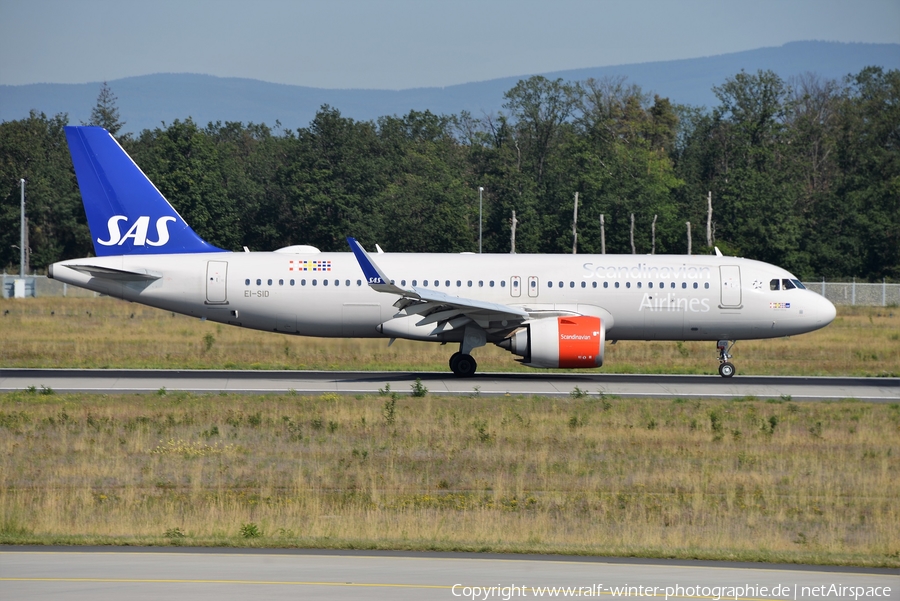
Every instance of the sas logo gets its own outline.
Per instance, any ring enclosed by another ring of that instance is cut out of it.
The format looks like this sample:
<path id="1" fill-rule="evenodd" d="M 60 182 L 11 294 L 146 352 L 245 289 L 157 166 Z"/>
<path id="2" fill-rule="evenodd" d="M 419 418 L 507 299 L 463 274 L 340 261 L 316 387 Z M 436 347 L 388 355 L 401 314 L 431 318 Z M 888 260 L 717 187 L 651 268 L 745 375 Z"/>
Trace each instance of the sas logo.
<path id="1" fill-rule="evenodd" d="M 150 221 L 150 216 L 140 216 L 122 236 L 119 223 L 123 221 L 127 222 L 129 217 L 122 215 L 114 215 L 108 221 L 107 225 L 109 233 L 109 240 L 96 239 L 97 243 L 105 246 L 122 245 L 129 239 L 133 240 L 134 247 L 148 245 L 156 247 L 165 245 L 169 240 L 168 223 L 176 221 L 176 217 L 170 216 L 159 217 L 156 222 L 156 240 L 147 240 Z"/>

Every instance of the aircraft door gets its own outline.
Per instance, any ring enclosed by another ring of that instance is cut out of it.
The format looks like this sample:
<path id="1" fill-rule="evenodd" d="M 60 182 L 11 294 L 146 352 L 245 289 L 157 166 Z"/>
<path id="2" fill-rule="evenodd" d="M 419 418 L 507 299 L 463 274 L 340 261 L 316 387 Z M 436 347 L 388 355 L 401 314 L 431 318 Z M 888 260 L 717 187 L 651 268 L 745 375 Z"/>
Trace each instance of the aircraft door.
<path id="1" fill-rule="evenodd" d="M 740 270 L 740 266 L 720 266 L 721 298 L 720 308 L 740 308 L 742 301 L 741 283 Z"/>
<path id="2" fill-rule="evenodd" d="M 227 262 L 223 261 L 208 261 L 207 270 L 207 304 L 227 304 Z"/>
<path id="3" fill-rule="evenodd" d="M 510 292 L 512 297 L 521 297 L 521 280 L 520 276 L 512 276 L 510 279 Z"/>
<path id="4" fill-rule="evenodd" d="M 529 276 L 528 281 L 528 297 L 537 297 L 539 293 L 539 281 L 538 277 L 534 276 Z"/>

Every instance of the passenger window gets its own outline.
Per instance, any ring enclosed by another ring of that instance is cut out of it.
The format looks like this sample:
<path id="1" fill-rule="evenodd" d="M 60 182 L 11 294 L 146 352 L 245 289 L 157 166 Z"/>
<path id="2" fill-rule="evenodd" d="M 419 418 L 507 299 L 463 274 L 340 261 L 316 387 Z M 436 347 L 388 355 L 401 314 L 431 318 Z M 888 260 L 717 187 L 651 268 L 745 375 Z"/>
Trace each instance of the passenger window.
<path id="1" fill-rule="evenodd" d="M 770 282 L 770 290 L 771 290 L 775 291 L 780 289 L 780 283 L 778 279 L 772 279 Z"/>
<path id="2" fill-rule="evenodd" d="M 327 279 L 323 279 L 323 286 L 327 286 L 328 285 L 328 281 Z"/>
<path id="3" fill-rule="evenodd" d="M 295 286 L 295 280 L 293 279 L 291 279 L 289 283 L 290 283 L 290 286 Z"/>
<path id="4" fill-rule="evenodd" d="M 337 280 L 334 280 L 334 284 L 335 286 L 339 286 L 339 280 L 335 279 Z"/>
<path id="5" fill-rule="evenodd" d="M 428 287 L 428 280 L 424 280 L 423 283 L 423 287 Z"/>
<path id="6" fill-rule="evenodd" d="M 483 281 L 479 280 L 478 285 L 479 287 L 483 287 L 484 283 Z"/>
<path id="7" fill-rule="evenodd" d="M 505 280 L 501 280 L 500 282 L 500 286 L 503 287 L 507 286 L 506 285 L 506 281 Z"/>
<path id="8" fill-rule="evenodd" d="M 620 287 L 620 283 L 618 282 L 619 281 L 615 282 L 615 288 L 619 288 Z"/>
<path id="9" fill-rule="evenodd" d="M 676 287 L 675 282 L 671 282 L 671 286 L 670 286 L 673 290 Z"/>
<path id="10" fill-rule="evenodd" d="M 630 282 L 626 282 L 626 288 L 630 288 L 631 287 Z"/>
<path id="11" fill-rule="evenodd" d="M 574 288 L 575 284 L 574 281 L 570 281 L 570 288 Z"/>
<path id="12" fill-rule="evenodd" d="M 406 286 L 406 280 L 404 279 L 402 280 L 401 281 L 401 286 Z"/>
<path id="13" fill-rule="evenodd" d="M 592 287 L 596 289 L 598 286 L 597 282 L 595 281 L 593 282 L 592 283 Z"/>
<path id="14" fill-rule="evenodd" d="M 261 285 L 261 279 L 257 279 L 256 281 L 256 285 L 258 286 Z"/>
<path id="15" fill-rule="evenodd" d="M 351 281 L 349 279 L 345 281 L 345 285 L 349 287 L 351 285 Z"/>
<path id="16" fill-rule="evenodd" d="M 449 280 L 446 280 L 445 282 L 445 286 L 448 287 L 450 287 L 451 284 Z"/>
<path id="17" fill-rule="evenodd" d="M 704 283 L 704 289 L 709 289 L 710 286 L 708 282 Z"/>
<path id="18" fill-rule="evenodd" d="M 581 287 L 584 288 L 586 288 L 586 282 L 582 281 L 581 283 Z"/>
<path id="19" fill-rule="evenodd" d="M 301 279 L 301 286 L 306 286 L 306 281 L 305 279 Z"/>
<path id="20" fill-rule="evenodd" d="M 312 285 L 312 286 L 316 286 L 317 285 L 317 281 L 318 280 L 314 279 L 311 281 Z"/>
<path id="21" fill-rule="evenodd" d="M 415 287 L 417 286 L 417 280 L 413 279 L 415 280 L 412 280 L 412 286 Z"/>
<path id="22" fill-rule="evenodd" d="M 687 284 L 686 282 L 682 282 L 682 286 L 681 284 L 682 289 L 686 289 L 687 288 Z"/>
<path id="23" fill-rule="evenodd" d="M 648 287 L 652 289 L 653 287 L 653 282 L 649 282 L 648 285 Z"/>
<path id="24" fill-rule="evenodd" d="M 473 285 L 473 281 L 469 280 L 467 283 L 468 287 L 472 287 Z"/>
<path id="25" fill-rule="evenodd" d="M 696 282 L 693 283 L 693 288 L 696 289 L 698 289 L 698 283 Z"/>
<path id="26" fill-rule="evenodd" d="M 457 287 L 461 287 L 462 285 L 461 281 L 459 280 L 457 280 L 456 285 Z"/>
<path id="27" fill-rule="evenodd" d="M 637 288 L 642 288 L 642 284 L 641 282 L 637 282 Z"/>
<path id="28" fill-rule="evenodd" d="M 604 288 L 608 288 L 608 282 L 606 281 L 604 281 L 603 286 Z"/>
<path id="29" fill-rule="evenodd" d="M 357 286 L 361 286 L 362 284 L 361 280 L 358 279 L 357 282 Z"/>
<path id="30" fill-rule="evenodd" d="M 282 286 L 284 285 L 284 281 L 283 279 L 279 279 L 279 285 Z"/>
<path id="31" fill-rule="evenodd" d="M 794 289 L 795 287 L 791 281 L 791 280 L 787 279 L 783 279 L 782 282 L 783 289 L 786 290 Z"/>
<path id="32" fill-rule="evenodd" d="M 491 287 L 494 287 L 494 282 L 492 279 L 489 283 L 490 288 Z"/>
<path id="33" fill-rule="evenodd" d="M 562 281 L 558 282 L 558 288 L 562 288 L 564 287 L 564 283 Z"/>
<path id="34" fill-rule="evenodd" d="M 537 284 L 535 280 L 531 280 L 530 283 L 531 288 L 534 289 L 536 288 Z"/>
<path id="35" fill-rule="evenodd" d="M 552 281 L 548 281 L 547 284 L 548 288 L 552 288 L 553 286 L 553 285 Z"/>
<path id="36" fill-rule="evenodd" d="M 267 285 L 271 286 L 272 284 L 272 279 L 268 279 L 267 281 Z"/>
<path id="37" fill-rule="evenodd" d="M 246 279 L 245 281 L 245 285 L 250 285 L 250 279 Z"/>

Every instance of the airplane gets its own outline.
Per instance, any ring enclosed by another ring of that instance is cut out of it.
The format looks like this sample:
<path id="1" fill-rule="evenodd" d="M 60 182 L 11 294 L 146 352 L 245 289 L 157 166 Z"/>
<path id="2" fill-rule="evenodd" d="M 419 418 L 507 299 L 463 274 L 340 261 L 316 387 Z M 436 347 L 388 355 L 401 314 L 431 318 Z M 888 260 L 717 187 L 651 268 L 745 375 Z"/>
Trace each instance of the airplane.
<path id="1" fill-rule="evenodd" d="M 783 268 L 755 260 L 717 255 L 584 255 L 383 253 L 369 254 L 355 238 L 347 237 L 351 252 L 322 252 L 311 246 L 290 246 L 270 252 L 230 252 L 211 245 L 195 233 L 111 135 L 101 127 L 68 126 L 65 131 L 97 256 L 56 262 L 49 267 L 49 277 L 107 295 L 219 323 L 300 336 L 403 339 L 459 344 L 449 360 L 450 371 L 461 378 L 474 375 L 478 367 L 472 351 L 489 343 L 510 351 L 522 365 L 541 368 L 597 368 L 603 364 L 606 341 L 631 340 L 716 341 L 720 376 L 734 376 L 731 350 L 735 341 L 791 336 L 823 328 L 835 319 L 835 306 Z"/>

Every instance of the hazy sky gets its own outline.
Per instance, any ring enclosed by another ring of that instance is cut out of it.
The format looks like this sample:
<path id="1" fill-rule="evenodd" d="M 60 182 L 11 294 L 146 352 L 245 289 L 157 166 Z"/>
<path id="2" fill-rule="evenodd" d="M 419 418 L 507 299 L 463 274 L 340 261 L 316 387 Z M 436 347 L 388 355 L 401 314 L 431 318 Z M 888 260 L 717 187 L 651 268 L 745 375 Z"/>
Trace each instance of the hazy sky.
<path id="1" fill-rule="evenodd" d="M 331 88 L 404 88 L 448 85 L 495 78 L 578 68 L 715 55 L 803 40 L 900 43 L 900 0 L 254 0 L 0 0 L 0 84 L 93 82 L 161 72 L 187 72 L 260 79 L 272 82 Z"/>

